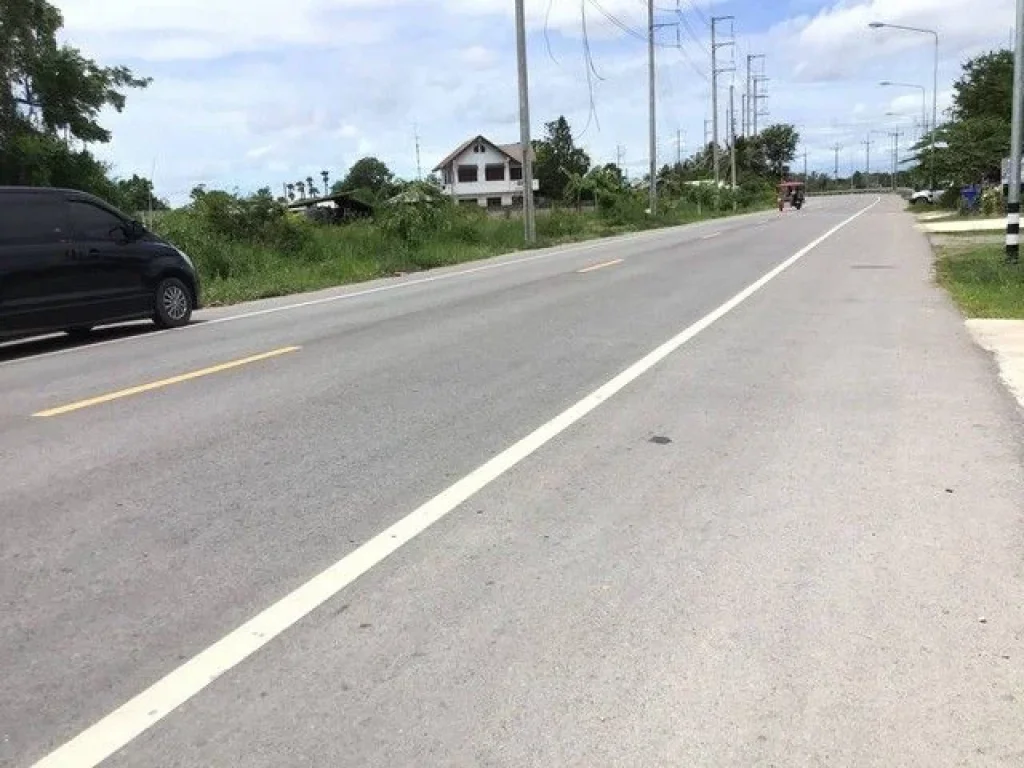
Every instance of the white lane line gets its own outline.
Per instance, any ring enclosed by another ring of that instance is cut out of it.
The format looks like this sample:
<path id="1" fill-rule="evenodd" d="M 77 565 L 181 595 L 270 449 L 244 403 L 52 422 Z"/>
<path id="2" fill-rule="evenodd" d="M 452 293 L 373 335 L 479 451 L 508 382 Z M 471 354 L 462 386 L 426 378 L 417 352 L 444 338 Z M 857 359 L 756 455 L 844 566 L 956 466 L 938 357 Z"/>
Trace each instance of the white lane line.
<path id="1" fill-rule="evenodd" d="M 585 274 L 623 263 L 622 257 L 605 262 L 593 265 L 577 270 L 577 274 Z"/>
<path id="2" fill-rule="evenodd" d="M 556 250 L 548 249 L 532 255 L 424 277 L 313 299 L 295 302 L 196 322 L 183 328 L 152 331 L 17 358 L 12 360 L 0 361 L 0 368 L 41 359 L 91 350 L 111 345 L 149 339 L 168 333 L 184 333 L 208 327 L 271 314 L 290 311 L 372 295 L 509 267 L 540 260 L 566 256 L 623 243 L 643 242 L 671 235 L 685 234 L 695 229 L 706 226 L 707 222 L 636 233 L 612 239 L 604 239 L 561 247 Z M 16 343 L 0 345 L 0 351 L 10 348 Z M 759 214 L 748 214 L 753 217 Z"/>
<path id="3" fill-rule="evenodd" d="M 875 206 L 880 197 L 800 250 L 729 300 L 651 352 L 587 396 L 440 493 L 182 665 L 34 765 L 38 768 L 74 767 L 92 768 L 121 748 L 331 598 L 504 473 L 525 459 L 758 292 L 808 253 Z"/>
<path id="4" fill-rule="evenodd" d="M 707 240 L 715 238 L 721 235 L 723 233 L 720 231 L 718 231 L 701 237 L 703 240 Z"/>

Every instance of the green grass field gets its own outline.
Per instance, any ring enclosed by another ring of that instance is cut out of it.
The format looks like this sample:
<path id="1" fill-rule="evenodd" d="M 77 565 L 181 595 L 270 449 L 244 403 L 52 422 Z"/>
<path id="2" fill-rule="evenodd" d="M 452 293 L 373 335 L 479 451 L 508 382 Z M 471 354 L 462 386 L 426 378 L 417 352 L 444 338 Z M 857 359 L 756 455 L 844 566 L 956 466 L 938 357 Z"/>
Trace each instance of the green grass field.
<path id="1" fill-rule="evenodd" d="M 154 221 L 154 229 L 194 258 L 203 282 L 203 302 L 208 307 L 307 291 L 462 263 L 524 249 L 522 220 L 491 217 L 476 211 L 452 211 L 427 231 L 414 227 L 403 234 L 378 222 L 361 221 L 339 226 L 320 226 L 297 216 L 265 221 L 247 218 L 232 211 L 233 202 L 215 201 L 201 207 L 164 212 Z M 538 248 L 718 217 L 728 213 L 701 212 L 687 206 L 677 206 L 654 218 L 631 211 L 619 217 L 561 209 L 537 217 Z"/>
<path id="2" fill-rule="evenodd" d="M 970 318 L 1024 318 L 1024 266 L 1007 264 L 1004 259 L 1004 250 L 1001 244 L 980 244 L 973 243 L 953 244 L 948 242 L 939 248 L 936 264 L 936 275 L 939 283 L 946 288 L 964 313 Z"/>

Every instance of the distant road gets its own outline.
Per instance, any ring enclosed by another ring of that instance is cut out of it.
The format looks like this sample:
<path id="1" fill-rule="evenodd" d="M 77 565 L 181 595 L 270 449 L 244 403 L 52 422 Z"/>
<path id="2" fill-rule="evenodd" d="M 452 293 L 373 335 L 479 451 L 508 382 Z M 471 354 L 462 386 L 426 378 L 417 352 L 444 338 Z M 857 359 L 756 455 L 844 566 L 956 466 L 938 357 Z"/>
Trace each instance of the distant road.
<path id="1" fill-rule="evenodd" d="M 15 766 L 515 766 L 1012 766 L 1024 764 L 1020 698 L 1024 689 L 1021 428 L 1019 414 L 948 301 L 932 284 L 929 247 L 896 197 L 810 198 L 806 207 L 508 257 L 320 293 L 198 313 L 199 323 L 183 331 L 122 335 L 79 348 L 48 340 L 0 350 L 0 460 L 4 481 L 0 546 L 0 764 Z"/>

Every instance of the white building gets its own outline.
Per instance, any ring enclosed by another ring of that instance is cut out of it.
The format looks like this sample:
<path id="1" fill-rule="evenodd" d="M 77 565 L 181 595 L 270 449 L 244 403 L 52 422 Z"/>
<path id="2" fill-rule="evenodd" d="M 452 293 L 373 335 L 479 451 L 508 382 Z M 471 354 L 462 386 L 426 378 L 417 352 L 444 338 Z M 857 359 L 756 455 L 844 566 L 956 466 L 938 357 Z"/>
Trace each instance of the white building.
<path id="1" fill-rule="evenodd" d="M 475 205 L 488 208 L 521 207 L 523 202 L 522 149 L 520 144 L 498 145 L 481 136 L 477 136 L 465 142 L 438 164 L 433 170 L 441 173 L 443 191 L 457 200 L 460 204 Z M 534 192 L 539 189 L 538 181 L 534 180 L 533 185 Z"/>

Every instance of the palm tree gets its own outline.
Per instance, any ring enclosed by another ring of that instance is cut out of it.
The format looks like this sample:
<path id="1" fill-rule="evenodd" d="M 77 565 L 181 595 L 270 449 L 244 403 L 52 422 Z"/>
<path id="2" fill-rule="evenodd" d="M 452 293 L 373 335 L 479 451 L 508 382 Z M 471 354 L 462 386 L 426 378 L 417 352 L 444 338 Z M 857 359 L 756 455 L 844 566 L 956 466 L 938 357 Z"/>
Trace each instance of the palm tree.
<path id="1" fill-rule="evenodd" d="M 306 199 L 306 187 L 305 182 L 299 181 L 295 183 L 295 185 L 298 191 L 299 197 L 301 199 Z"/>
<path id="2" fill-rule="evenodd" d="M 293 183 L 289 183 L 286 185 L 287 193 L 287 197 L 289 201 L 293 201 L 295 198 L 295 191 L 296 185 Z"/>
<path id="3" fill-rule="evenodd" d="M 308 176 L 306 180 L 308 192 L 311 197 L 316 197 L 317 193 L 312 176 Z"/>
<path id="4" fill-rule="evenodd" d="M 323 182 L 323 189 L 325 195 L 329 194 L 329 172 L 326 170 L 322 170 L 321 175 Z"/>

